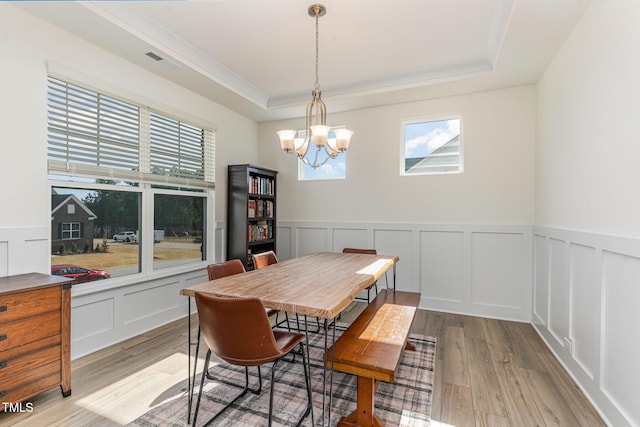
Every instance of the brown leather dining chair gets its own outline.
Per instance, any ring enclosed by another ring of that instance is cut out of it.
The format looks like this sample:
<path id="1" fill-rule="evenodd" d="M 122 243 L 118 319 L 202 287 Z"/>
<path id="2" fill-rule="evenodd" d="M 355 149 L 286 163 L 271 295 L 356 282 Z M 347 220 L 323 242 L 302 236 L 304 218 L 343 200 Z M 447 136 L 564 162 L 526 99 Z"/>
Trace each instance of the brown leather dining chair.
<path id="1" fill-rule="evenodd" d="M 260 269 L 272 264 L 278 263 L 278 259 L 274 251 L 268 251 L 263 253 L 253 254 L 253 259 L 255 269 Z"/>
<path id="2" fill-rule="evenodd" d="M 231 259 L 231 260 L 209 265 L 207 267 L 208 276 L 209 280 L 213 280 L 224 277 L 242 273 L 245 273 L 246 271 L 242 262 L 238 259 Z M 278 310 L 270 309 L 266 309 L 267 314 L 270 318 L 270 316 L 277 315 Z"/>
<path id="3" fill-rule="evenodd" d="M 258 394 L 262 386 L 262 380 L 259 373 L 259 386 L 256 391 L 249 388 L 248 368 L 273 362 L 271 376 L 268 425 L 272 425 L 274 374 L 276 366 L 281 359 L 299 346 L 302 355 L 308 404 L 298 423 L 299 426 L 305 417 L 311 413 L 313 421 L 311 388 L 304 342 L 305 334 L 281 330 L 272 330 L 262 302 L 256 298 L 220 298 L 204 292 L 196 292 L 195 297 L 202 335 L 209 349 L 206 355 L 204 368 L 200 384 L 193 422 L 195 427 L 200 404 L 205 378 L 213 354 L 229 364 L 245 367 L 245 385 L 242 392 L 211 418 L 205 425 L 210 424 L 224 411 L 249 391 Z"/>
<path id="4" fill-rule="evenodd" d="M 348 247 L 343 249 L 342 253 L 353 253 L 362 254 L 377 255 L 376 249 L 368 249 L 350 248 Z M 367 294 L 366 300 L 368 304 L 370 301 L 370 293 L 372 288 L 376 288 L 375 289 L 376 296 L 378 293 L 377 281 L 372 284 L 366 288 Z M 365 300 L 363 297 L 356 297 L 354 299 Z"/>

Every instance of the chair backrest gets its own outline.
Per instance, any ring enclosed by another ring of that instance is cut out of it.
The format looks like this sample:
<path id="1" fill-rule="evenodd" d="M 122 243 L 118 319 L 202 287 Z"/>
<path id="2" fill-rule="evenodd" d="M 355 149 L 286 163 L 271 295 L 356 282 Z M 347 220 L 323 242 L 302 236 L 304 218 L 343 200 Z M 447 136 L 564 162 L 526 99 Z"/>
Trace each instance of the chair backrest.
<path id="1" fill-rule="evenodd" d="M 377 253 L 376 249 L 369 249 L 349 248 L 344 248 L 342 252 L 345 253 L 353 253 L 366 254 L 377 255 Z"/>
<path id="2" fill-rule="evenodd" d="M 274 360 L 283 354 L 277 344 L 263 304 L 258 298 L 221 298 L 205 292 L 195 292 L 195 298 L 198 312 L 201 334 L 209 348 L 214 354 L 229 363 L 242 366 L 256 366 Z"/>
<path id="3" fill-rule="evenodd" d="M 258 269 L 263 268 L 269 265 L 277 263 L 278 261 L 277 257 L 274 251 L 269 251 L 253 255 L 254 263 L 255 268 Z"/>
<path id="4" fill-rule="evenodd" d="M 210 265 L 207 266 L 208 277 L 210 281 L 215 279 L 232 275 L 243 273 L 246 271 L 242 262 L 238 259 L 234 259 Z"/>

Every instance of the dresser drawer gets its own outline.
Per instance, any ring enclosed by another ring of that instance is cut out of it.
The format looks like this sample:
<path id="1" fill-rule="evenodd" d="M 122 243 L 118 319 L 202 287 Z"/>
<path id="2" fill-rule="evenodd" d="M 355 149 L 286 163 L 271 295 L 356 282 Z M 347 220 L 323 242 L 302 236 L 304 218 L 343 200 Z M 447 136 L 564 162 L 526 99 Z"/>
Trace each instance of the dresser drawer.
<path id="1" fill-rule="evenodd" d="M 8 350 L 13 348 L 49 337 L 61 334 L 61 311 L 41 315 L 26 319 L 0 324 L 0 351 Z"/>
<path id="2" fill-rule="evenodd" d="M 61 342 L 61 336 L 57 335 L 25 345 L 12 348 L 12 349 L 0 352 L 0 385 L 4 379 L 10 377 L 16 374 L 22 375 L 32 369 L 36 369 L 44 365 L 61 359 L 61 352 L 60 348 Z"/>
<path id="3" fill-rule="evenodd" d="M 30 317 L 40 314 L 53 311 L 60 311 L 61 303 L 61 291 L 60 287 L 52 287 L 50 288 L 0 295 L 0 324 Z"/>
<path id="4" fill-rule="evenodd" d="M 15 403 L 22 401 L 44 390 L 46 390 L 60 384 L 61 380 L 61 362 L 59 360 L 28 370 L 24 373 L 8 377 L 0 376 L 0 401 Z"/>

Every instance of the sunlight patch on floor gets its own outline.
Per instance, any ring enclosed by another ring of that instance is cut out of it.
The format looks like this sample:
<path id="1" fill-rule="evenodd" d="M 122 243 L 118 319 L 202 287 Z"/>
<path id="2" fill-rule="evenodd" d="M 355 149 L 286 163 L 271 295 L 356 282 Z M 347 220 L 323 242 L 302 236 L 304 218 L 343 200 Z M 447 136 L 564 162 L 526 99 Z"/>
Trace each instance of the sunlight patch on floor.
<path id="1" fill-rule="evenodd" d="M 186 369 L 174 369 L 178 366 L 186 368 L 188 358 L 186 354 L 178 352 L 168 357 L 140 370 L 80 399 L 75 403 L 80 407 L 111 420 L 119 424 L 125 424 L 134 420 L 152 408 L 165 402 L 181 397 L 180 384 L 184 381 L 186 374 Z M 132 384 L 137 385 L 132 389 Z"/>
<path id="2" fill-rule="evenodd" d="M 433 427 L 456 427 L 456 426 L 442 422 L 435 420 L 431 420 L 431 422 L 430 426 Z"/>

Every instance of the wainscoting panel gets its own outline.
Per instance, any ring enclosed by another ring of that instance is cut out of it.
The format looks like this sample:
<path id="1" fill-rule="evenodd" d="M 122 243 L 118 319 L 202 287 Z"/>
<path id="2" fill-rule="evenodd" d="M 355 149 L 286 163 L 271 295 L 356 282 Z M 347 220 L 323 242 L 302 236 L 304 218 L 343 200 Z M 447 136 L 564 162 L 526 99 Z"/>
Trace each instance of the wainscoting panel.
<path id="1" fill-rule="evenodd" d="M 640 334 L 638 330 L 640 323 L 640 258 L 626 254 L 604 251 L 604 284 L 605 291 L 604 312 L 604 341 L 602 383 L 603 390 L 617 406 L 623 408 L 635 425 L 640 425 L 640 412 L 638 384 L 640 384 L 640 371 L 637 364 L 640 359 Z"/>
<path id="2" fill-rule="evenodd" d="M 550 241 L 550 250 L 549 263 L 550 276 L 549 290 L 550 294 L 549 307 L 549 328 L 559 345 L 564 345 L 565 338 L 569 336 L 569 314 L 568 310 L 563 310 L 564 307 L 568 307 L 569 296 L 569 292 L 567 244 L 563 241 L 551 238 Z"/>
<path id="3" fill-rule="evenodd" d="M 637 336 L 640 323 L 640 239 L 627 238 L 543 227 L 534 227 L 534 268 L 535 274 L 533 294 L 535 298 L 534 327 L 610 426 L 640 426 L 640 407 L 638 403 L 638 386 L 640 378 L 637 362 L 640 358 L 640 341 Z M 548 310 L 548 317 L 544 311 L 545 306 Z"/>
<path id="4" fill-rule="evenodd" d="M 42 227 L 4 228 L 0 227 L 0 276 L 14 275 L 35 272 L 50 274 L 48 270 L 50 253 L 49 240 L 49 228 Z"/>
<path id="5" fill-rule="evenodd" d="M 464 233 L 458 232 L 422 231 L 420 235 L 420 255 L 419 266 L 420 288 L 423 292 L 423 296 L 431 300 L 446 301 L 454 303 L 463 303 L 464 267 L 463 259 L 464 239 Z"/>
<path id="6" fill-rule="evenodd" d="M 548 240 L 542 236 L 535 235 L 534 238 L 534 290 L 533 315 L 536 319 L 537 323 L 546 326 L 548 325 L 549 284 L 549 245 Z"/>
<path id="7" fill-rule="evenodd" d="M 343 249 L 348 247 L 353 248 L 372 248 L 374 247 L 369 236 L 368 230 L 365 228 L 333 228 L 333 243 L 332 247 L 334 252 L 341 252 Z"/>
<path id="8" fill-rule="evenodd" d="M 215 253 L 213 257 L 207 254 L 208 259 L 213 259 L 216 263 L 225 260 L 226 248 L 226 231 L 224 223 L 216 223 L 214 233 L 214 241 L 213 245 Z"/>
<path id="9" fill-rule="evenodd" d="M 71 317 L 72 339 L 72 350 L 74 350 L 75 344 L 107 332 L 113 330 L 115 326 L 114 314 L 115 298 L 105 295 L 102 299 L 92 298 L 76 298 L 72 299 L 72 313 Z"/>
<path id="10" fill-rule="evenodd" d="M 168 310 L 176 306 L 178 302 L 178 298 L 184 298 L 179 295 L 180 287 L 180 282 L 173 280 L 168 283 L 159 282 L 156 286 L 135 288 L 138 286 L 133 286 L 128 291 L 123 294 L 123 322 L 127 324 L 140 321 L 148 317 L 156 315 L 161 312 Z"/>
<path id="11" fill-rule="evenodd" d="M 478 232 L 471 232 L 471 303 L 490 306 L 495 305 L 517 310 L 523 309 L 524 275 L 526 261 L 524 255 L 531 252 L 524 246 L 525 237 L 520 233 Z"/>
<path id="12" fill-rule="evenodd" d="M 296 238 L 297 256 L 302 256 L 317 252 L 326 252 L 330 246 L 328 243 L 328 239 L 331 234 L 327 228 L 313 227 L 298 227 L 295 234 Z"/>
<path id="13" fill-rule="evenodd" d="M 400 259 L 396 271 L 397 288 L 402 290 L 421 291 L 421 308 L 522 321 L 531 321 L 532 271 L 532 253 L 531 226 L 519 226 L 415 224 L 318 222 L 280 221 L 278 225 L 278 255 L 281 260 L 327 250 L 339 252 L 346 246 L 354 246 L 374 248 L 381 254 L 398 255 Z M 289 231 L 290 240 L 283 239 Z"/>
<path id="14" fill-rule="evenodd" d="M 414 234 L 411 229 L 404 229 L 398 228 L 394 229 L 385 227 L 374 227 L 373 231 L 374 235 L 374 246 L 379 254 L 384 254 L 397 255 L 401 261 L 397 264 L 396 273 L 396 289 L 407 291 L 420 291 L 419 281 L 414 279 L 414 267 L 417 263 L 414 259 L 414 252 L 413 248 Z M 389 283 L 390 288 L 393 284 Z M 389 277 L 390 282 L 393 279 Z"/>
<path id="15" fill-rule="evenodd" d="M 292 249 L 291 245 L 292 237 L 292 228 L 288 227 L 283 227 L 277 226 L 277 232 L 276 251 L 279 259 L 288 259 L 292 258 Z"/>
<path id="16" fill-rule="evenodd" d="M 595 248 L 577 244 L 570 244 L 570 292 L 571 298 L 570 305 L 572 312 L 569 319 L 570 337 L 573 347 L 573 353 L 576 361 L 593 381 L 599 369 L 598 362 L 598 352 L 600 336 L 599 320 L 600 316 L 600 289 L 599 284 L 600 272 L 597 252 Z"/>

